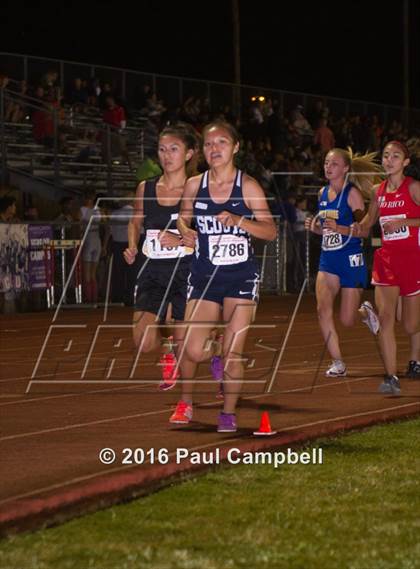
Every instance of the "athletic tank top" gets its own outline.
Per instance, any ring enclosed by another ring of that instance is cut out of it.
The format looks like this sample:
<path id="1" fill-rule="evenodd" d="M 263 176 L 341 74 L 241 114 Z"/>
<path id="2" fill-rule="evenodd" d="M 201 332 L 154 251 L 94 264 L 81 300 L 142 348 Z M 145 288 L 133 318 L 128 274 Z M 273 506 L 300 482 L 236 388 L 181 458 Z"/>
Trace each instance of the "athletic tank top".
<path id="1" fill-rule="evenodd" d="M 143 254 L 154 264 L 174 265 L 181 258 L 180 264 L 189 263 L 191 258 L 192 249 L 182 246 L 174 247 L 163 247 L 158 238 L 160 231 L 164 230 L 168 230 L 179 235 L 176 225 L 181 203 L 181 199 L 177 204 L 170 206 L 163 206 L 158 203 L 156 191 L 156 187 L 159 177 L 146 181 L 145 185 L 143 205 L 144 215 L 144 236 L 142 250 Z"/>
<path id="2" fill-rule="evenodd" d="M 380 184 L 376 195 L 379 211 L 379 218 L 382 234 L 382 247 L 395 251 L 398 250 L 414 250 L 419 248 L 420 244 L 420 228 L 404 225 L 395 231 L 391 232 L 384 231 L 384 224 L 388 221 L 398 218 L 420 218 L 420 206 L 415 203 L 410 194 L 409 187 L 413 179 L 407 176 L 397 190 L 392 192 L 387 192 L 387 179 Z"/>
<path id="3" fill-rule="evenodd" d="M 215 218 L 220 212 L 227 211 L 236 215 L 243 216 L 249 219 L 253 219 L 253 212 L 246 206 L 243 196 L 242 187 L 243 173 L 239 169 L 236 175 L 231 194 L 225 202 L 219 204 L 212 200 L 209 191 L 209 171 L 205 172 L 201 179 L 199 189 L 194 202 L 193 211 L 198 237 L 198 242 L 191 269 L 195 273 L 200 272 L 204 275 L 212 274 L 217 266 L 217 275 L 234 274 L 250 271 L 258 271 L 251 242 L 251 237 L 249 233 L 239 227 L 225 227 Z"/>
<path id="4" fill-rule="evenodd" d="M 322 227 L 324 219 L 334 219 L 338 225 L 349 226 L 354 222 L 353 212 L 348 203 L 348 197 L 349 193 L 352 188 L 352 184 L 348 183 L 345 187 L 336 197 L 333 201 L 329 201 L 328 196 L 329 184 L 323 188 L 319 202 L 320 221 Z M 342 251 L 361 251 L 362 247 L 362 239 L 353 237 L 348 240 L 348 236 L 330 230 L 322 229 L 322 248 L 323 252 Z"/>

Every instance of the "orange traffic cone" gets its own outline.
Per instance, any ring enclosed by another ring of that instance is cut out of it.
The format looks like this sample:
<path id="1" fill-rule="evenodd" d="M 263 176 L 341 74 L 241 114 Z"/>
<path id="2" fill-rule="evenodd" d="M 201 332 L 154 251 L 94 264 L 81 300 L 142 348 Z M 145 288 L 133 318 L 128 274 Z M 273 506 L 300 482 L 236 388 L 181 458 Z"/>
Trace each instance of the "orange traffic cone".
<path id="1" fill-rule="evenodd" d="M 257 436 L 268 436 L 276 434 L 277 431 L 273 431 L 271 427 L 270 422 L 269 415 L 267 411 L 265 411 L 262 415 L 259 430 L 254 432 L 253 434 Z"/>

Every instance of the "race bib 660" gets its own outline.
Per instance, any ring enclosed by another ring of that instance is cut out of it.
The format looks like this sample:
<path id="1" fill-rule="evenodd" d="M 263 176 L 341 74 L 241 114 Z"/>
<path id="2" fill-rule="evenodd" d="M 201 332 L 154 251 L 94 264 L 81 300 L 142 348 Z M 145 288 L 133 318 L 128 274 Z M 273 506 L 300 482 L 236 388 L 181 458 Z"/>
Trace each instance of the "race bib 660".
<path id="1" fill-rule="evenodd" d="M 391 241 L 398 240 L 407 239 L 410 235 L 408 226 L 404 225 L 394 231 L 385 231 L 384 226 L 386 222 L 396 219 L 406 218 L 406 214 L 394 214 L 396 215 L 381 216 L 379 220 L 381 227 L 384 241 Z"/>

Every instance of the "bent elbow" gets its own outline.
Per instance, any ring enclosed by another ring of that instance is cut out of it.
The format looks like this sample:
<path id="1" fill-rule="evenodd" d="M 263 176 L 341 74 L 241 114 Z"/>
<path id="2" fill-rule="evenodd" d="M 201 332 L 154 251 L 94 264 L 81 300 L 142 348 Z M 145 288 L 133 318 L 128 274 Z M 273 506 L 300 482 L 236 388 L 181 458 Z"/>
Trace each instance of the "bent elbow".
<path id="1" fill-rule="evenodd" d="M 274 241 L 277 237 L 277 228 L 275 227 L 273 227 L 270 231 L 269 235 L 267 239 L 267 241 Z"/>

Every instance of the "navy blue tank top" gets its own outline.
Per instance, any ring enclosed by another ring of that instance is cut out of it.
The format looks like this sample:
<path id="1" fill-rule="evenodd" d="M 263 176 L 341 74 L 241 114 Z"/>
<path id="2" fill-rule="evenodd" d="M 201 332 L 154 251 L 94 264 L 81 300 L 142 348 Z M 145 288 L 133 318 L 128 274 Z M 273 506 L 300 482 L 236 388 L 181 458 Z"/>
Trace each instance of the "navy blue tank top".
<path id="1" fill-rule="evenodd" d="M 319 217 L 322 227 L 324 219 L 334 219 L 338 225 L 349 226 L 355 221 L 352 209 L 348 203 L 348 195 L 353 186 L 350 182 L 336 197 L 333 201 L 329 201 L 328 196 L 329 184 L 323 188 L 319 202 Z M 322 240 L 322 252 L 327 253 L 335 251 L 350 251 L 354 252 L 362 250 L 362 239 L 353 237 L 348 240 L 348 236 L 323 229 Z"/>
<path id="2" fill-rule="evenodd" d="M 238 278 L 245 274 L 258 272 L 258 268 L 254 255 L 250 234 L 239 227 L 225 227 L 216 219 L 217 215 L 224 211 L 250 219 L 254 217 L 253 212 L 246 206 L 243 195 L 242 186 L 243 173 L 239 169 L 236 175 L 231 194 L 225 202 L 219 204 L 213 201 L 209 192 L 209 170 L 204 173 L 194 202 L 193 211 L 198 237 L 198 242 L 192 264 L 192 270 L 194 274 L 201 273 L 204 277 L 213 274 L 216 268 L 218 277 L 229 274 L 238 274 Z"/>

